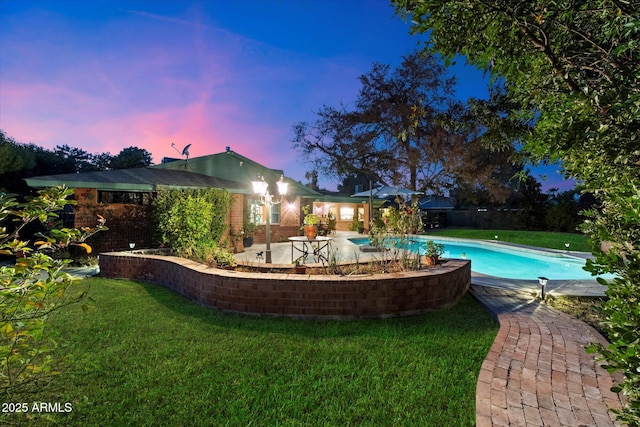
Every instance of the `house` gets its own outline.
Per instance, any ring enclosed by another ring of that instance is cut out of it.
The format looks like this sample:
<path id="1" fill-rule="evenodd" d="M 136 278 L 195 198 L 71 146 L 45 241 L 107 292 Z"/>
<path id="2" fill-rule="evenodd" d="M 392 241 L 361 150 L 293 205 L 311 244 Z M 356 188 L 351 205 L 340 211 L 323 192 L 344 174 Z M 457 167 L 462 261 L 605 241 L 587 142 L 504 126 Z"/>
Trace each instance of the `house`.
<path id="1" fill-rule="evenodd" d="M 145 168 L 141 168 L 43 176 L 25 179 L 28 185 L 35 188 L 45 188 L 64 184 L 74 190 L 74 197 L 77 202 L 68 225 L 79 227 L 95 225 L 96 217 L 100 215 L 107 219 L 108 232 L 95 235 L 90 242 L 96 252 L 123 250 L 129 249 L 129 243 L 135 243 L 138 248 L 151 247 L 153 243 L 153 232 L 150 228 L 150 205 L 154 193 L 162 189 L 218 188 L 227 190 L 232 196 L 232 204 L 228 220 L 229 231 L 235 233 L 242 230 L 244 216 L 248 212 L 258 225 L 254 238 L 257 243 L 265 241 L 266 214 L 270 214 L 271 226 L 271 242 L 286 241 L 287 237 L 300 235 L 304 206 L 311 206 L 314 212 L 326 218 L 330 211 L 337 219 L 337 230 L 349 230 L 354 216 L 369 211 L 360 201 L 346 200 L 321 194 L 285 176 L 283 171 L 266 167 L 228 148 L 224 152 L 195 158 L 165 161 L 161 164 Z M 281 203 L 272 206 L 271 213 L 260 201 L 260 196 L 253 193 L 251 182 L 260 178 L 268 182 L 270 193 L 277 192 L 275 183 L 282 177 L 290 186 Z M 241 241 L 236 241 L 234 249 L 238 252 L 243 250 Z M 362 219 L 368 223 L 368 215 Z"/>
<path id="2" fill-rule="evenodd" d="M 444 228 L 448 226 L 448 220 L 447 213 L 453 210 L 454 206 L 449 197 L 437 195 L 428 195 L 418 199 L 418 207 L 423 214 L 423 225 L 425 230 L 437 228 Z"/>

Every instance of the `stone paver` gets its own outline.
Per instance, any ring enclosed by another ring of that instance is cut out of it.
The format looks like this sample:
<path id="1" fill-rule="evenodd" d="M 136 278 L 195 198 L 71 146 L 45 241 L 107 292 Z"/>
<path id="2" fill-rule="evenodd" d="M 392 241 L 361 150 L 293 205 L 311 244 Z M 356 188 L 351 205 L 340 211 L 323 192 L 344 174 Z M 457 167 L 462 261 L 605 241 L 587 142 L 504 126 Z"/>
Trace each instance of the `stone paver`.
<path id="1" fill-rule="evenodd" d="M 622 402 L 618 395 L 610 391 L 614 381 L 610 374 L 594 361 L 593 355 L 587 354 L 584 348 L 591 342 L 607 342 L 597 331 L 584 323 L 557 311 L 534 299 L 531 295 L 510 289 L 472 285 L 471 292 L 497 319 L 500 325 L 498 334 L 482 366 L 477 385 L 476 404 L 477 426 L 616 426 L 615 418 L 610 409 L 621 408 Z"/>

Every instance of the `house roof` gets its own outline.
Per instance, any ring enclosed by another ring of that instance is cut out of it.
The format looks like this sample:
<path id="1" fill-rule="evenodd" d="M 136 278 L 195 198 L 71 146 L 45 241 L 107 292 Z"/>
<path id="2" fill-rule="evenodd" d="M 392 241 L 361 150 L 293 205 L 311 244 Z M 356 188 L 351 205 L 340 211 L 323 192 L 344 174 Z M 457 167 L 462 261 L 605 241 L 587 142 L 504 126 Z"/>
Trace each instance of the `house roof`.
<path id="1" fill-rule="evenodd" d="M 134 168 L 105 171 L 98 171 L 73 174 L 61 174 L 35 177 L 26 179 L 27 184 L 33 187 L 50 187 L 63 184 L 71 188 L 94 188 L 105 191 L 135 191 L 142 192 L 155 191 L 161 188 L 179 189 L 184 188 L 198 188 L 209 187 L 226 189 L 233 193 L 251 193 L 250 183 L 242 183 L 196 173 L 179 170 L 148 168 Z"/>
<path id="2" fill-rule="evenodd" d="M 225 152 L 188 159 L 171 161 L 157 165 L 152 166 L 152 168 L 164 169 L 181 170 L 210 176 L 214 176 L 238 182 L 249 182 L 256 180 L 259 176 L 263 176 L 266 181 L 277 180 L 285 173 L 282 170 L 272 169 L 266 167 L 256 162 L 229 149 Z"/>
<path id="3" fill-rule="evenodd" d="M 124 191 L 141 192 L 156 191 L 161 188 L 175 189 L 186 188 L 220 188 L 236 194 L 253 194 L 251 182 L 261 177 L 271 184 L 270 188 L 275 189 L 275 182 L 284 175 L 282 170 L 268 168 L 229 149 L 226 152 L 184 160 L 177 160 L 145 168 L 139 168 L 54 175 L 34 177 L 26 179 L 27 185 L 38 188 L 49 187 L 65 184 L 69 188 L 94 188 L 104 191 Z M 289 178 L 283 178 L 289 185 L 288 194 L 304 197 L 319 197 L 319 193 Z"/>
<path id="4" fill-rule="evenodd" d="M 419 209 L 426 210 L 450 210 L 455 209 L 449 197 L 434 195 L 430 195 L 421 198 L 418 202 Z"/>
<path id="5" fill-rule="evenodd" d="M 281 170 L 268 168 L 228 148 L 225 152 L 183 160 L 176 160 L 153 166 L 153 168 L 164 169 L 183 170 L 210 176 L 215 176 L 224 179 L 249 184 L 260 177 L 264 177 L 265 181 L 270 182 L 270 188 L 275 188 L 275 183 L 285 173 Z M 317 197 L 322 195 L 294 180 L 285 177 L 285 181 L 289 183 L 289 193 L 295 195 L 303 197 Z"/>

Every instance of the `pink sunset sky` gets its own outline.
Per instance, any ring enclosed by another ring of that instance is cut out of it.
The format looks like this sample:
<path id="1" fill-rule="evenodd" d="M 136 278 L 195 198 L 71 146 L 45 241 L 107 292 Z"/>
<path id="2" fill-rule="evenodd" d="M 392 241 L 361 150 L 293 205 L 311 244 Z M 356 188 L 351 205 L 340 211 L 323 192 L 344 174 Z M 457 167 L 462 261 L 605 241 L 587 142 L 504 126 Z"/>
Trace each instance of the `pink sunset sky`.
<path id="1" fill-rule="evenodd" d="M 421 41 L 408 33 L 408 24 L 396 17 L 389 2 L 382 0 L 229 0 L 192 2 L 182 1 L 108 1 L 0 0 L 0 129 L 19 142 L 32 143 L 49 149 L 65 144 L 94 153 L 110 152 L 114 154 L 131 145 L 151 152 L 155 163 L 166 157 L 178 157 L 171 143 L 180 149 L 191 143 L 190 157 L 223 152 L 226 146 L 271 168 L 283 169 L 287 176 L 304 182 L 305 172 L 311 169 L 291 147 L 292 125 L 299 121 L 313 121 L 323 104 L 334 106 L 354 102 L 359 88 L 358 76 L 369 71 L 374 61 L 395 65 Z M 459 64 L 451 70 L 458 78 L 458 97 L 486 97 L 486 81 L 480 71 Z M 536 171 L 533 175 L 549 174 L 544 187 L 573 187 L 559 182 L 561 178 L 553 169 Z M 320 184 L 332 190 L 338 183 L 325 178 Z"/>

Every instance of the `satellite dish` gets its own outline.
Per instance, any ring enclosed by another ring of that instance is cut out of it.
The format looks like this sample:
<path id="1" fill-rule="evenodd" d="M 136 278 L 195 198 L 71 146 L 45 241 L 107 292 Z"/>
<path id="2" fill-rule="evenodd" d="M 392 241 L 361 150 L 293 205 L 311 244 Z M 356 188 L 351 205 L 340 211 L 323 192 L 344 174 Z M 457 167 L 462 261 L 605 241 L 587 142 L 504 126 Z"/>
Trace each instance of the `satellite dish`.
<path id="1" fill-rule="evenodd" d="M 175 143 L 171 143 L 172 149 L 173 147 L 175 151 L 179 153 L 183 156 L 185 156 L 188 161 L 189 153 L 189 148 L 190 148 L 192 144 L 189 144 L 185 146 L 181 152 L 176 148 Z"/>
<path id="2" fill-rule="evenodd" d="M 187 158 L 188 160 L 189 154 L 189 149 L 192 144 L 187 144 L 183 149 L 181 154 Z"/>

